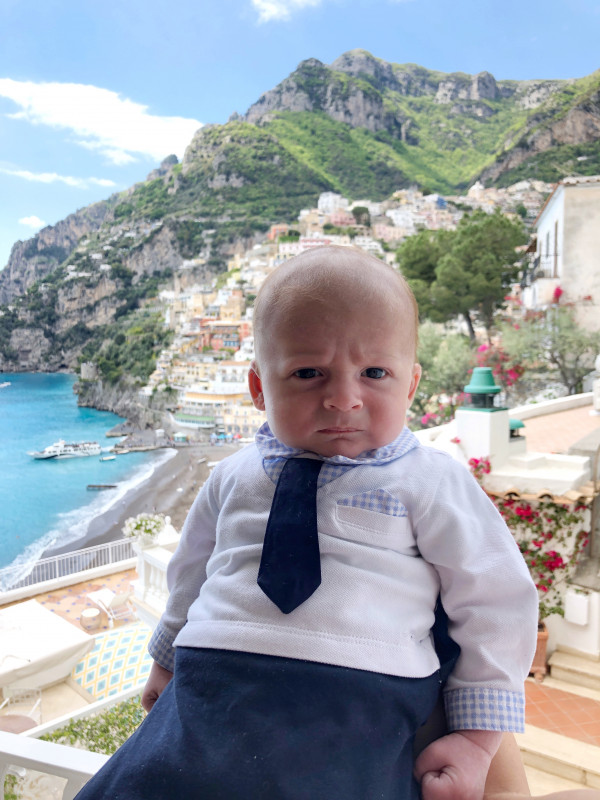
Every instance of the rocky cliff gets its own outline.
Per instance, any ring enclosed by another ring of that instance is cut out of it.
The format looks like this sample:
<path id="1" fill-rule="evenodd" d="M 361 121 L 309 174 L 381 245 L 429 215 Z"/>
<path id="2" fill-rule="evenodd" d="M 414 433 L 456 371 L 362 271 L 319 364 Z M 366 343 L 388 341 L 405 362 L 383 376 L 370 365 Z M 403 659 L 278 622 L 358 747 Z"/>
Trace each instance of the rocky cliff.
<path id="1" fill-rule="evenodd" d="M 535 108 L 547 100 L 550 95 L 566 82 L 560 81 L 496 82 L 494 76 L 485 71 L 475 75 L 460 73 L 445 74 L 431 71 L 414 64 L 392 64 L 376 58 L 365 50 L 353 50 L 342 55 L 328 66 L 314 58 L 301 62 L 297 70 L 273 89 L 265 93 L 248 110 L 242 119 L 256 125 L 270 121 L 277 112 L 322 111 L 333 119 L 373 131 L 385 130 L 398 131 L 409 121 L 405 114 L 391 111 L 389 99 L 392 94 L 410 98 L 431 97 L 437 105 L 451 105 L 451 114 L 478 113 L 483 117 L 495 113 L 491 107 L 482 102 L 515 97 L 517 104 L 524 108 Z M 468 105 L 458 101 L 470 101 Z"/>
<path id="2" fill-rule="evenodd" d="M 114 199 L 87 206 L 54 225 L 46 227 L 27 241 L 19 241 L 13 246 L 7 265 L 0 273 L 0 305 L 8 303 L 15 297 L 23 294 L 29 286 L 46 276 L 68 257 L 83 236 L 98 230 L 105 220 L 111 215 Z"/>
<path id="3" fill-rule="evenodd" d="M 595 90 L 582 98 L 578 103 L 567 109 L 561 109 L 554 117 L 541 114 L 534 115 L 529 119 L 516 144 L 503 154 L 489 167 L 482 172 L 481 179 L 484 183 L 493 183 L 505 173 L 516 168 L 537 155 L 548 152 L 562 145 L 574 145 L 597 144 L 600 139 L 600 90 Z M 538 87 L 528 97 L 543 96 Z"/>
<path id="4" fill-rule="evenodd" d="M 169 432 L 171 428 L 167 398 L 162 394 L 158 394 L 153 398 L 140 398 L 137 387 L 123 381 L 116 385 L 107 384 L 101 380 L 93 381 L 79 381 L 73 387 L 78 396 L 78 404 L 83 407 L 89 407 L 101 410 L 108 410 L 125 418 L 134 426 L 140 430 L 161 427 Z"/>

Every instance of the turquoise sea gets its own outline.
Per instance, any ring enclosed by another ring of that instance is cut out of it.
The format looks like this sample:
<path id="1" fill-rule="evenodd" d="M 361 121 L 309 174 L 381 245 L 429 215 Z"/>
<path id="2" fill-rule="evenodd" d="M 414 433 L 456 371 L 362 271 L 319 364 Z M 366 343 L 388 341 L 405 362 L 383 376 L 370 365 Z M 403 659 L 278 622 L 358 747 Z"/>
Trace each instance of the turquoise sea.
<path id="1" fill-rule="evenodd" d="M 104 451 L 110 449 L 118 439 L 106 438 L 106 432 L 123 420 L 113 413 L 78 407 L 72 388 L 75 378 L 69 375 L 57 374 L 0 374 L 0 383 L 7 381 L 10 385 L 0 389 L 0 568 L 10 565 L 22 565 L 24 574 L 28 574 L 28 568 L 48 547 L 62 547 L 83 537 L 91 520 L 119 501 L 134 486 L 149 477 L 156 465 L 165 459 L 165 451 L 126 454 L 108 462 L 101 462 L 97 456 L 44 461 L 33 459 L 27 452 L 41 449 L 61 439 L 68 441 L 97 441 Z M 98 492 L 87 490 L 87 484 L 117 484 L 117 489 Z"/>

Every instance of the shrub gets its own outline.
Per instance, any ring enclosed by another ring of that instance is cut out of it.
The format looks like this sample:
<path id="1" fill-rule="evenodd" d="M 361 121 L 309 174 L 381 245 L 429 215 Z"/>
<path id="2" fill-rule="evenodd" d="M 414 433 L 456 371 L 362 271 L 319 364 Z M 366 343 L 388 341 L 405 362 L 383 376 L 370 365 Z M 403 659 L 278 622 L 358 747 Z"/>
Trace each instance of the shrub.
<path id="1" fill-rule="evenodd" d="M 41 737 L 44 740 L 81 748 L 93 752 L 110 755 L 116 751 L 137 728 L 143 720 L 146 714 L 141 705 L 140 697 L 138 696 L 122 702 L 99 714 L 71 722 L 66 726 Z"/>

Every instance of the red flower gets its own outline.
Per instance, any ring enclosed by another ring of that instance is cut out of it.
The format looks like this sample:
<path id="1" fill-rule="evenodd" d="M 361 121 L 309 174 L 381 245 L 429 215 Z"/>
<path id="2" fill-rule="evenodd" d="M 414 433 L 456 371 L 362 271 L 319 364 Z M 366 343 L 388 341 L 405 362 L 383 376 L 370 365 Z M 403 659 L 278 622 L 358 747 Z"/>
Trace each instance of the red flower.
<path id="1" fill-rule="evenodd" d="M 563 291 L 560 286 L 556 286 L 553 293 L 553 298 L 554 302 L 558 303 L 563 293 Z"/>

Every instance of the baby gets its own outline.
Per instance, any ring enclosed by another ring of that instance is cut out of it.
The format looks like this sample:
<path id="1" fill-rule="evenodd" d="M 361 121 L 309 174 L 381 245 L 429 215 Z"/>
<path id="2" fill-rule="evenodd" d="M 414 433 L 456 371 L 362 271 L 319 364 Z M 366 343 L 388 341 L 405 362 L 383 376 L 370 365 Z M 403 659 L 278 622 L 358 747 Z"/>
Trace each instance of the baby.
<path id="1" fill-rule="evenodd" d="M 411 800 L 418 798 L 481 798 L 488 769 L 504 731 L 522 731 L 524 711 L 523 683 L 531 663 L 536 636 L 537 594 L 516 544 L 495 509 L 465 468 L 443 453 L 420 445 L 405 426 L 405 416 L 419 384 L 420 367 L 416 362 L 417 308 L 404 279 L 382 262 L 351 248 L 323 248 L 302 254 L 279 267 L 267 278 L 256 299 L 254 322 L 256 357 L 248 374 L 252 402 L 268 416 L 254 443 L 218 464 L 195 501 L 168 569 L 170 599 L 149 647 L 155 662 L 142 701 L 153 709 L 140 728 L 97 776 L 101 793 L 83 790 L 80 798 L 221 798 L 232 800 Z M 296 607 L 282 610 L 257 583 L 275 488 L 288 460 L 300 458 L 318 460 L 316 512 L 321 580 Z M 450 662 L 442 665 L 431 636 L 439 598 L 448 618 L 448 631 L 461 652 L 443 689 L 449 733 L 428 745 L 413 764 L 414 734 L 431 713 Z"/>

